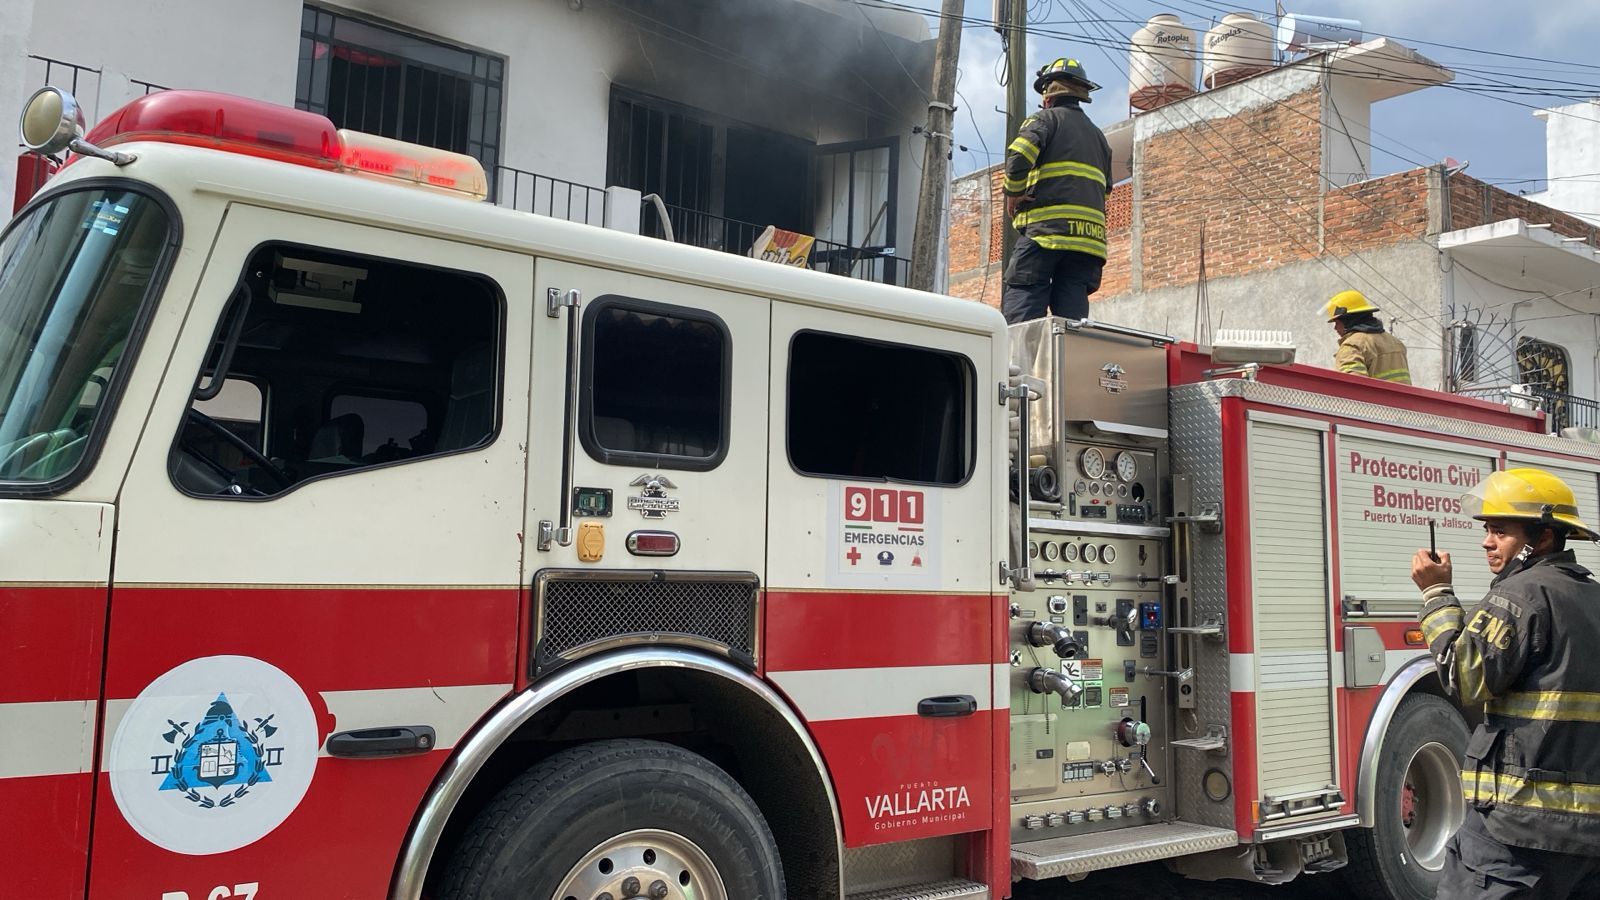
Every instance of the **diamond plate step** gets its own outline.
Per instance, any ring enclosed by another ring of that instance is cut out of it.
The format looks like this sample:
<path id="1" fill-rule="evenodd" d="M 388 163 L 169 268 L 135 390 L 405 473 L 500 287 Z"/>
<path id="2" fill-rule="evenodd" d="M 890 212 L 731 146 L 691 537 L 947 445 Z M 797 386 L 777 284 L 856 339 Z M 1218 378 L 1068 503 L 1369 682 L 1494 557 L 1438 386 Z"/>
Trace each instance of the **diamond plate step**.
<path id="1" fill-rule="evenodd" d="M 990 900 L 990 889 L 984 885 L 958 879 L 951 879 L 921 884 L 849 894 L 845 900 Z"/>
<path id="2" fill-rule="evenodd" d="M 1073 875 L 1130 864 L 1147 862 L 1235 846 L 1238 842 L 1237 834 L 1232 830 L 1182 823 L 1163 823 L 1088 834 L 1066 836 L 1012 845 L 1012 872 L 1014 878 L 1036 880 Z"/>

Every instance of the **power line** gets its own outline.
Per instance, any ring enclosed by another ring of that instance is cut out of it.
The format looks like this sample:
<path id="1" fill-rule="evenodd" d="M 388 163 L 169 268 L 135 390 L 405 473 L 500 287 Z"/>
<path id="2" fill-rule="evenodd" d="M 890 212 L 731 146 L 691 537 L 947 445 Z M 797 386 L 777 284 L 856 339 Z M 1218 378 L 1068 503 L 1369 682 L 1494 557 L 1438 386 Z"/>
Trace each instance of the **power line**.
<path id="1" fill-rule="evenodd" d="M 1332 187 L 1338 188 L 1322 171 L 1320 161 L 1315 164 L 1309 163 L 1299 157 L 1268 134 L 1250 123 L 1247 119 L 1240 118 L 1239 121 L 1262 138 L 1266 140 L 1308 171 L 1314 173 L 1318 179 Z M 1422 318 L 1426 319 L 1430 317 L 1425 308 L 1407 295 L 1385 275 L 1357 252 L 1352 252 L 1351 255 L 1372 271 L 1403 298 L 1414 306 L 1417 310 L 1422 312 Z M 1393 221 L 1392 217 L 1377 207 L 1369 203 L 1358 194 L 1349 194 L 1380 215 Z M 1299 113 L 1300 111 L 1296 110 L 1265 94 L 1252 86 L 1252 90 L 1257 90 L 1262 96 L 1283 108 Z M 1218 132 L 1219 136 L 1237 155 L 1239 148 Z M 1420 238 L 1416 238 L 1422 244 L 1437 252 L 1437 247 Z M 1078 0 L 1069 0 L 1081 10 L 1087 11 Z M 1127 13 L 1109 2 L 1108 5 L 1115 11 Z M 1195 118 L 1197 122 L 1203 121 L 1196 111 Z M 1113 60 L 1113 67 L 1120 70 L 1120 66 Z M 1220 106 L 1220 102 L 1213 97 L 1212 102 Z M 1440 318 L 1440 314 L 1433 314 L 1431 318 Z M 1211 129 L 1215 132 L 1216 126 L 1211 123 Z M 1317 236 L 1312 235 L 1314 240 Z"/>
<path id="2" fill-rule="evenodd" d="M 1463 93 L 1479 95 L 1527 109 L 1588 120 L 1587 118 L 1518 101 L 1501 94 L 1513 92 L 1528 96 L 1541 96 L 1573 101 L 1581 99 L 1529 86 L 1517 85 L 1493 79 L 1482 83 L 1442 83 L 1432 80 L 1402 76 L 1375 66 L 1367 61 L 1345 57 L 1343 61 L 1366 71 L 1340 71 L 1341 77 L 1424 87 L 1442 87 Z M 1131 41 L 1112 32 L 1098 36 L 1047 29 L 1036 26 L 1025 29 L 1030 34 L 1122 50 L 1133 50 Z M 927 11 L 893 0 L 850 0 L 855 3 L 883 8 L 903 9 L 928 15 Z M 1245 62 L 1255 62 L 1255 56 L 1210 53 L 1211 58 Z M 982 22 L 971 17 L 960 17 L 963 22 Z M 1096 18 L 1085 12 L 1090 21 L 1108 21 Z M 1305 62 L 1309 57 L 1289 64 L 1294 65 Z M 1382 38 L 1392 36 L 1374 33 Z"/>
<path id="3" fill-rule="evenodd" d="M 1368 35 L 1391 38 L 1405 43 L 1432 46 L 1466 52 L 1481 56 L 1492 56 L 1534 62 L 1560 62 L 1571 67 L 1600 71 L 1600 65 L 1589 64 L 1516 54 L 1433 41 L 1420 38 L 1401 36 L 1386 32 L 1366 31 Z M 1276 17 L 1276 10 L 1264 10 L 1241 5 L 1225 7 L 1201 0 L 1195 0 L 1203 5 L 1222 13 L 1241 12 L 1254 13 L 1261 17 Z"/>

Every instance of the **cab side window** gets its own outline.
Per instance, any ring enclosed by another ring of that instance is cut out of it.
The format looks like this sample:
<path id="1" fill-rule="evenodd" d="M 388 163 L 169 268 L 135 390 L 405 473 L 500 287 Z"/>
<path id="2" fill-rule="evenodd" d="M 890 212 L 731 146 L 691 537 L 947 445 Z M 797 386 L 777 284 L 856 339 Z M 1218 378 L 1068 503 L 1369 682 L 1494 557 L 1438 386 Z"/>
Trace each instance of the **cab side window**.
<path id="1" fill-rule="evenodd" d="M 954 485 L 966 482 L 973 468 L 975 440 L 975 369 L 966 357 L 951 352 L 819 332 L 800 332 L 791 340 L 788 388 L 787 450 L 794 469 L 807 475 Z"/>
<path id="2" fill-rule="evenodd" d="M 481 447 L 495 436 L 499 404 L 502 298 L 492 282 L 479 276 L 389 260 L 281 244 L 263 246 L 250 259 L 219 324 L 169 461 L 174 483 L 184 492 L 207 497 L 264 498 L 278 495 L 306 481 Z"/>
<path id="3" fill-rule="evenodd" d="M 725 322 L 706 311 L 629 298 L 603 295 L 590 304 L 583 318 L 579 436 L 588 455 L 603 463 L 705 471 L 716 467 L 728 451 L 731 382 L 731 340 Z"/>

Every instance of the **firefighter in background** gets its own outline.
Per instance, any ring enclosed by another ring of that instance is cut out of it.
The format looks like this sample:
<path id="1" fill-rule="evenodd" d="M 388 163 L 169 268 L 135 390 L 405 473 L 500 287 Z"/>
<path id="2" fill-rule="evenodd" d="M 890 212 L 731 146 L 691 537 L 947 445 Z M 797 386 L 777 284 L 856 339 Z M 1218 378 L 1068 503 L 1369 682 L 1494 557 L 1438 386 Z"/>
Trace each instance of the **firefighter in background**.
<path id="1" fill-rule="evenodd" d="M 1088 318 L 1088 297 L 1099 288 L 1106 255 L 1105 198 L 1110 189 L 1111 151 L 1104 135 L 1090 120 L 1079 104 L 1090 102 L 1089 93 L 1098 89 L 1076 59 L 1058 59 L 1040 69 L 1033 88 L 1043 96 L 1042 110 L 1026 119 L 1006 151 L 1004 188 L 1006 212 L 1019 236 L 1007 269 L 1001 309 L 1009 323 L 1016 323 L 1052 314 L 1075 319 Z"/>
<path id="2" fill-rule="evenodd" d="M 1335 360 L 1337 370 L 1346 373 L 1367 376 L 1395 383 L 1410 384 L 1406 347 L 1401 341 L 1385 331 L 1383 324 L 1374 314 L 1380 310 L 1358 290 L 1346 290 L 1337 294 L 1328 301 L 1325 312 L 1339 339 Z"/>
<path id="3" fill-rule="evenodd" d="M 1600 873 L 1600 651 L 1600 585 L 1565 546 L 1568 540 L 1596 540 L 1596 535 L 1578 516 L 1573 491 L 1557 477 L 1540 469 L 1520 468 L 1493 473 L 1474 490 L 1486 534 L 1482 544 L 1495 577 L 1485 598 L 1468 614 L 1453 593 L 1450 554 L 1419 550 L 1412 562 L 1412 579 L 1423 592 L 1422 627 L 1447 692 L 1465 706 L 1485 704 L 1485 717 L 1468 742 L 1462 783 L 1469 807 L 1464 824 L 1448 846 L 1439 898 L 1560 898 L 1589 895 L 1585 881 Z"/>

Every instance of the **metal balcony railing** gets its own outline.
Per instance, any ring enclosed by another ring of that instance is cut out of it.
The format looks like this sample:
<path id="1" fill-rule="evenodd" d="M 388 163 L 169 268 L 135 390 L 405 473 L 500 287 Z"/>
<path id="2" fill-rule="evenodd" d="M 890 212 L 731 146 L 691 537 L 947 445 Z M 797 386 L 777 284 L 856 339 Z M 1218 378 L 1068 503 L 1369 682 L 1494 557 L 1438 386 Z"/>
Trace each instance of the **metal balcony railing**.
<path id="1" fill-rule="evenodd" d="M 604 189 L 502 165 L 495 168 L 492 195 L 497 205 L 595 226 L 604 226 L 607 194 Z M 665 204 L 672 239 L 679 243 L 746 256 L 766 227 L 671 204 Z M 905 286 L 909 275 L 909 261 L 895 255 L 894 248 L 879 246 L 856 247 L 817 239 L 811 254 L 811 269 L 882 283 Z M 665 240 L 669 233 L 653 204 L 644 204 L 640 233 Z"/>
<path id="2" fill-rule="evenodd" d="M 1542 409 L 1547 415 L 1550 433 L 1558 433 L 1566 427 L 1600 428 L 1600 401 L 1554 391 L 1533 384 L 1472 385 L 1458 389 L 1455 393 L 1480 399 L 1517 406 Z"/>
<path id="3" fill-rule="evenodd" d="M 674 241 L 679 243 L 746 256 L 766 226 L 715 215 L 665 203 Z M 811 269 L 872 281 L 905 286 L 909 273 L 909 262 L 894 255 L 894 248 L 878 246 L 855 247 L 818 239 L 814 242 L 811 258 Z M 666 239 L 667 233 L 658 214 L 647 203 L 641 228 L 643 234 Z"/>
<path id="4" fill-rule="evenodd" d="M 1529 386 L 1530 393 L 1540 401 L 1549 418 L 1549 425 L 1552 432 L 1558 432 L 1567 427 L 1600 428 L 1600 401 L 1557 392 L 1536 386 Z"/>
<path id="5" fill-rule="evenodd" d="M 493 193 L 496 204 L 521 211 L 531 212 L 578 223 L 604 226 L 607 194 L 604 189 L 552 177 L 508 166 L 495 166 Z"/>

